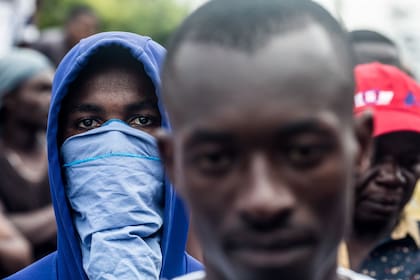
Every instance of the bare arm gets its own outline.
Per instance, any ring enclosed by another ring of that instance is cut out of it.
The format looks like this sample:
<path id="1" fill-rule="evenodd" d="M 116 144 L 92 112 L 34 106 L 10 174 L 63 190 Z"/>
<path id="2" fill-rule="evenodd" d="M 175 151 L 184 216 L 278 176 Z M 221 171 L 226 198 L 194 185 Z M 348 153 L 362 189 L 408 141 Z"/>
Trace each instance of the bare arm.
<path id="1" fill-rule="evenodd" d="M 29 243 L 16 229 L 11 222 L 7 220 L 5 216 L 0 211 L 0 266 L 2 273 L 11 274 L 28 265 L 32 262 L 32 256 L 31 247 Z"/>
<path id="2" fill-rule="evenodd" d="M 9 218 L 13 224 L 25 237 L 32 245 L 38 245 L 48 241 L 55 242 L 56 236 L 56 222 L 52 205 L 50 205 L 40 209 L 25 213 L 13 214 L 9 215 Z"/>

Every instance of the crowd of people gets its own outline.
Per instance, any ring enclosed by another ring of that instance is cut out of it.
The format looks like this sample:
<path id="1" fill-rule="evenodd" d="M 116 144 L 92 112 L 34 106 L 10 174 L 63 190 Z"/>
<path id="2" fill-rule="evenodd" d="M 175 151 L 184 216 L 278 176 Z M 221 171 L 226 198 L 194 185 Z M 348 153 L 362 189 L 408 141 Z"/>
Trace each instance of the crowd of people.
<path id="1" fill-rule="evenodd" d="M 311 280 L 420 280 L 420 224 L 417 216 L 407 209 L 420 175 L 420 86 L 401 58 L 397 45 L 384 35 L 371 30 L 348 31 L 320 5 L 308 0 L 211 0 L 191 14 L 174 33 L 166 49 L 149 37 L 120 31 L 98 33 L 99 19 L 91 9 L 79 6 L 70 13 L 63 32 L 47 31 L 29 47 L 15 47 L 0 58 L 0 276 L 10 280 L 39 279 L 110 279 L 245 280 L 276 279 Z"/>

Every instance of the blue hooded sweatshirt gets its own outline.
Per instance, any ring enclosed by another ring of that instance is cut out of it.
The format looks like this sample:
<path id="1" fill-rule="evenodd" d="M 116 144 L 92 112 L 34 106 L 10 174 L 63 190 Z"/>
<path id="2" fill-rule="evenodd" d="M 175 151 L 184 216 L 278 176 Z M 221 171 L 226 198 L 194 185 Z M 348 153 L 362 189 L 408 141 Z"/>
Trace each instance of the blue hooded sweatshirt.
<path id="1" fill-rule="evenodd" d="M 49 115 L 47 135 L 48 147 L 49 177 L 58 230 L 58 250 L 21 271 L 7 278 L 11 280 L 18 279 L 40 279 L 44 280 L 55 279 L 65 280 L 88 279 L 83 268 L 81 251 L 77 233 L 72 221 L 71 208 L 67 199 L 63 181 L 60 157 L 60 148 L 57 142 L 57 135 L 61 103 L 70 86 L 87 63 L 91 55 L 95 53 L 99 48 L 116 46 L 128 49 L 134 58 L 144 65 L 145 71 L 155 86 L 159 109 L 162 117 L 162 127 L 170 130 L 170 124 L 163 106 L 160 94 L 160 71 L 165 53 L 165 49 L 149 38 L 126 32 L 108 32 L 95 35 L 83 40 L 68 53 L 58 67 L 53 84 L 53 91 Z M 185 249 L 188 227 L 188 216 L 183 204 L 174 191 L 168 180 L 165 184 L 165 196 L 163 231 L 161 242 L 161 249 L 163 258 L 160 279 L 168 279 L 202 269 L 202 265 L 186 253 Z"/>

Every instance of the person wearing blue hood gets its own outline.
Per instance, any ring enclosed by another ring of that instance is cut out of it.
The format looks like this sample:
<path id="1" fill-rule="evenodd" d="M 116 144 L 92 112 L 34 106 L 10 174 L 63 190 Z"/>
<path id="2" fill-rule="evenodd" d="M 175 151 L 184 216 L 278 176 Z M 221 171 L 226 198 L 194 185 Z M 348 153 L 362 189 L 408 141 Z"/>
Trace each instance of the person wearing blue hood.
<path id="1" fill-rule="evenodd" d="M 53 208 L 51 202 L 48 179 L 46 144 L 45 137 L 51 94 L 51 89 L 54 72 L 51 62 L 42 54 L 33 50 L 22 48 L 15 48 L 0 59 L 0 204 L 0 279 L 13 273 L 56 250 L 56 226 Z"/>
<path id="2" fill-rule="evenodd" d="M 47 134 L 50 184 L 57 222 L 59 250 L 7 279 L 166 279 L 202 269 L 201 264 L 187 254 L 185 249 L 188 227 L 188 216 L 183 205 L 165 176 L 156 141 L 153 135 L 158 128 L 170 129 L 170 124 L 160 98 L 160 83 L 159 72 L 165 52 L 164 48 L 149 38 L 125 32 L 107 32 L 94 35 L 81 41 L 65 57 L 59 66 L 53 84 L 53 94 L 51 102 Z"/>

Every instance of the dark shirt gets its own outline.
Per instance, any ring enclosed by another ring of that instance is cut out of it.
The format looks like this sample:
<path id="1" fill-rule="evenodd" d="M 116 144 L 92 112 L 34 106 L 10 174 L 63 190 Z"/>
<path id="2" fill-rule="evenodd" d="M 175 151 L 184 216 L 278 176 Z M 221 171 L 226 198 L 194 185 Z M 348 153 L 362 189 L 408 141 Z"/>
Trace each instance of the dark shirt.
<path id="1" fill-rule="evenodd" d="M 7 214 L 20 214 L 40 209 L 51 204 L 51 199 L 49 187 L 48 174 L 46 173 L 43 179 L 38 182 L 29 182 L 18 173 L 5 155 L 0 144 L 0 204 L 2 207 L 1 211 L 3 211 Z M 55 238 L 50 241 L 34 246 L 34 258 L 38 259 L 54 251 L 56 247 L 56 242 Z"/>
<path id="2" fill-rule="evenodd" d="M 39 51 L 45 55 L 57 66 L 70 49 L 71 48 L 67 43 L 64 32 L 63 30 L 55 28 L 44 30 L 41 34 L 39 41 L 33 44 L 31 47 Z"/>
<path id="3" fill-rule="evenodd" d="M 372 277 L 378 280 L 420 280 L 420 250 L 414 238 L 407 234 L 405 238 L 395 240 L 391 238 L 386 239 L 381 243 L 372 251 L 367 259 L 361 264 L 360 272 L 364 274 Z"/>

